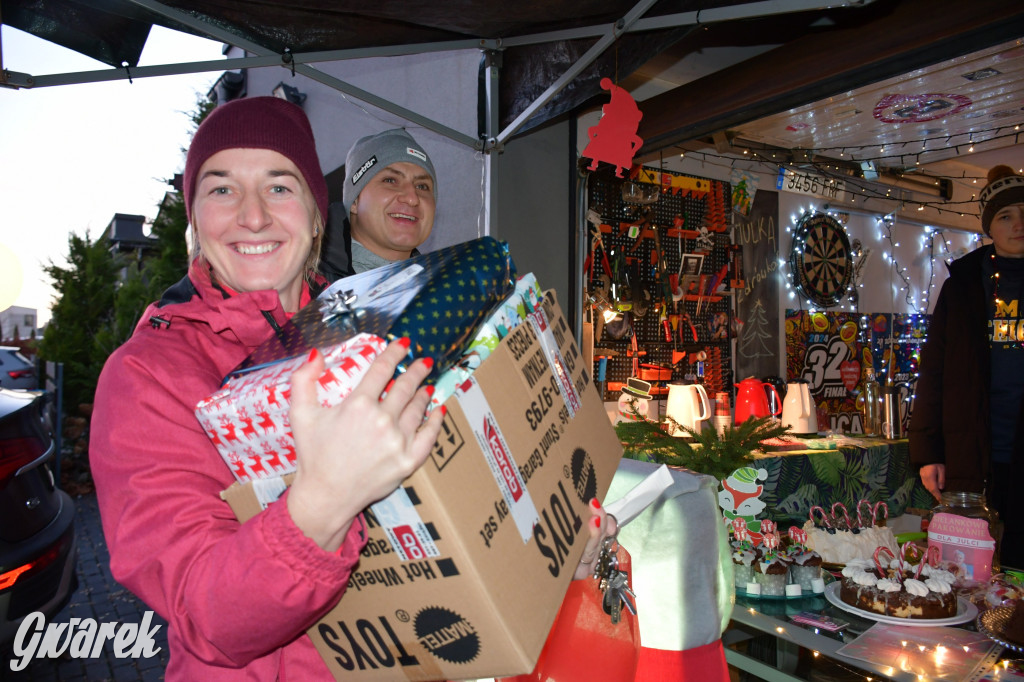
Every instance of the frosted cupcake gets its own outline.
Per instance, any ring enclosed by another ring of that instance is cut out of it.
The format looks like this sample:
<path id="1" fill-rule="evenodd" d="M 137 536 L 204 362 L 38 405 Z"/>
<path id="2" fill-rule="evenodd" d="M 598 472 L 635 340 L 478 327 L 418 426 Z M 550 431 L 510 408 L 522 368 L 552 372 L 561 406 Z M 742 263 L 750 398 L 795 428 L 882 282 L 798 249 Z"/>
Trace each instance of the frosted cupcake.
<path id="1" fill-rule="evenodd" d="M 734 573 L 734 586 L 745 591 L 747 583 L 754 582 L 754 565 L 756 558 L 756 554 L 749 542 L 733 542 L 732 558 Z"/>
<path id="2" fill-rule="evenodd" d="M 761 585 L 761 596 L 785 596 L 789 570 L 789 563 L 785 555 L 778 551 L 779 543 L 779 535 L 771 534 L 766 534 L 763 539 L 764 545 L 761 549 L 762 553 L 755 565 L 754 581 Z"/>
<path id="3" fill-rule="evenodd" d="M 792 583 L 800 585 L 801 589 L 804 593 L 812 593 L 814 581 L 822 578 L 822 568 L 823 560 L 820 554 L 806 546 L 806 533 L 800 528 L 795 526 L 789 529 L 789 543 L 785 551 L 785 555 L 790 562 L 790 579 Z"/>

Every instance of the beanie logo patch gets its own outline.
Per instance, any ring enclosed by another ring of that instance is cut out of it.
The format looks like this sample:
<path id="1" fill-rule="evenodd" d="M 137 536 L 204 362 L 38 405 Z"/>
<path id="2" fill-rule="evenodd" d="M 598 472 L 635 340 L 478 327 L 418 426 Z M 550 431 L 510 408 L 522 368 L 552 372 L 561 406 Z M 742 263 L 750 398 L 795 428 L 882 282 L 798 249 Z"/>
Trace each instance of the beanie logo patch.
<path id="1" fill-rule="evenodd" d="M 352 176 L 351 181 L 353 185 L 357 184 L 361 178 L 377 161 L 376 156 L 371 156 Z"/>
<path id="2" fill-rule="evenodd" d="M 427 159 L 426 154 L 417 149 L 411 147 L 407 147 L 406 152 L 407 154 L 417 158 L 426 163 Z"/>

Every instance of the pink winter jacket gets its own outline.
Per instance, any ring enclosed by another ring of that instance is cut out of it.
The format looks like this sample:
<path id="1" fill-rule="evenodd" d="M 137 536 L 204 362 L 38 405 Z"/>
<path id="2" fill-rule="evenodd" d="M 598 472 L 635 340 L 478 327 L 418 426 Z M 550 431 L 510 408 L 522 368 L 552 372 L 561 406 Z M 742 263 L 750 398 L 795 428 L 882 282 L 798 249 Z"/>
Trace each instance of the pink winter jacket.
<path id="1" fill-rule="evenodd" d="M 295 526 L 282 499 L 243 525 L 218 495 L 233 482 L 233 476 L 198 423 L 193 411 L 197 402 L 219 388 L 222 378 L 274 331 L 263 310 L 280 325 L 287 319 L 275 291 L 254 292 L 227 297 L 212 285 L 205 268 L 194 265 L 188 274 L 195 291 L 181 283 L 174 288 L 181 302 L 149 306 L 133 336 L 108 359 L 99 380 L 91 426 L 90 460 L 114 577 L 168 621 L 170 656 L 166 680 L 331 680 L 330 672 L 304 632 L 339 601 L 365 541 L 365 528 L 357 518 L 339 552 L 324 552 Z"/>

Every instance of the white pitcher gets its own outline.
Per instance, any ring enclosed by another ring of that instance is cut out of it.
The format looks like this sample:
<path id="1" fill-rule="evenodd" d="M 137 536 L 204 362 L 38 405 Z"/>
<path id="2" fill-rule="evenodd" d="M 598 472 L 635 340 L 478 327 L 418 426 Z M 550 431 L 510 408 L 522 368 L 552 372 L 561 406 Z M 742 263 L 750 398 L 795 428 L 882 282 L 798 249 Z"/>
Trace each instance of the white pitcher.
<path id="1" fill-rule="evenodd" d="M 790 426 L 793 434 L 816 434 L 818 430 L 815 402 L 811 396 L 809 385 L 806 381 L 798 380 L 787 383 L 787 390 L 782 409 L 781 420 L 783 426 Z"/>
<path id="2" fill-rule="evenodd" d="M 703 386 L 699 384 L 669 384 L 669 390 L 666 408 L 666 414 L 681 426 L 689 428 L 699 433 L 703 427 L 702 422 L 709 420 L 711 415 L 708 396 Z M 672 435 L 678 437 L 686 437 L 691 435 L 681 429 L 677 429 Z"/>

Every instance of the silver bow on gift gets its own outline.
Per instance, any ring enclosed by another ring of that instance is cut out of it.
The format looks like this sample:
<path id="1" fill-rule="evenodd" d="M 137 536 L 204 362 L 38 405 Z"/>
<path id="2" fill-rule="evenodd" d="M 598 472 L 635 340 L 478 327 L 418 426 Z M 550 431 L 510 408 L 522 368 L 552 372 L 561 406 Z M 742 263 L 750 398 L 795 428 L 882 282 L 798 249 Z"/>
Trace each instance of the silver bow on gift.
<path id="1" fill-rule="evenodd" d="M 322 320 L 325 324 L 334 326 L 349 327 L 353 333 L 358 331 L 358 320 L 365 315 L 366 311 L 355 307 L 358 296 L 350 290 L 332 292 L 325 296 L 319 303 L 319 309 L 322 315 Z"/>

